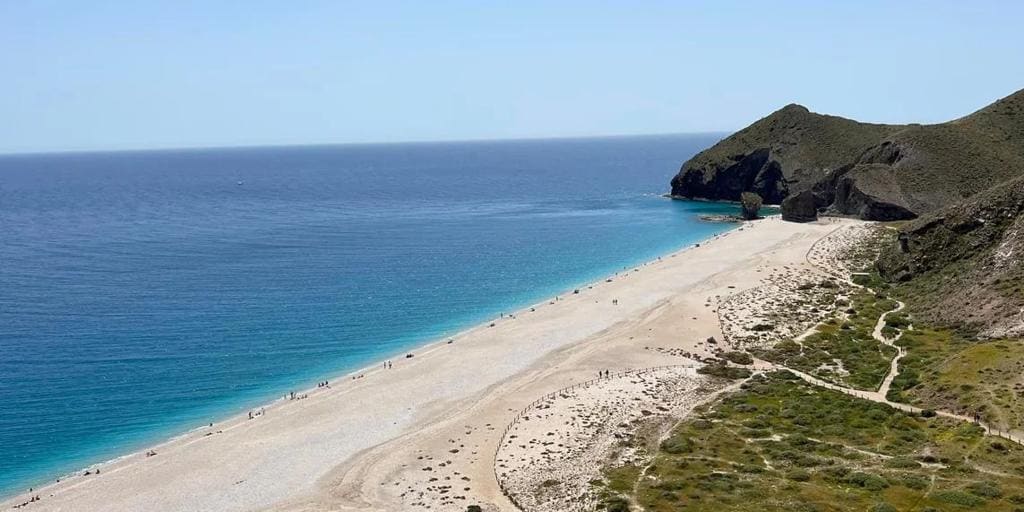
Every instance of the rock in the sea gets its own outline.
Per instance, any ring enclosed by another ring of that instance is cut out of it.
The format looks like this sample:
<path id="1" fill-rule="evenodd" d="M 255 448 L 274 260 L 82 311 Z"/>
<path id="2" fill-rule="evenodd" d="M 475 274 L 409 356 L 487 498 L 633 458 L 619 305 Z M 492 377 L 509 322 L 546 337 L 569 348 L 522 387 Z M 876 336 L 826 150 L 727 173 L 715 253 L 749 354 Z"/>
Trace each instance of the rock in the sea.
<path id="1" fill-rule="evenodd" d="M 763 202 L 761 196 L 752 192 L 743 192 L 741 195 L 741 209 L 742 215 L 745 220 L 754 220 L 759 218 L 759 211 Z"/>
<path id="2" fill-rule="evenodd" d="M 781 209 L 782 220 L 794 222 L 811 222 L 817 220 L 817 210 L 813 193 L 809 189 L 795 195 L 789 196 L 782 202 Z"/>
<path id="3" fill-rule="evenodd" d="M 706 222 L 731 223 L 737 223 L 742 222 L 743 219 L 733 215 L 713 214 L 705 214 L 699 216 L 699 219 Z"/>

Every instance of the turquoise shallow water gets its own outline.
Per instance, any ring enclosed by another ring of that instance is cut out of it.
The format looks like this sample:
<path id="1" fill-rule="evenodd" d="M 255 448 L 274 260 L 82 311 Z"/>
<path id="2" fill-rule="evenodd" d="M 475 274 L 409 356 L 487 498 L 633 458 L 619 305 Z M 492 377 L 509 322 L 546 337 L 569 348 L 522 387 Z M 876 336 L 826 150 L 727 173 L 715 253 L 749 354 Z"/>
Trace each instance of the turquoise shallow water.
<path id="1" fill-rule="evenodd" d="M 697 214 L 735 212 L 735 206 L 667 200 L 661 197 L 680 162 L 718 139 L 713 134 L 657 137 L 5 156 L 0 159 L 0 401 L 0 494 L 7 494 L 118 455 L 374 361 L 724 231 L 728 226 L 699 222 Z"/>

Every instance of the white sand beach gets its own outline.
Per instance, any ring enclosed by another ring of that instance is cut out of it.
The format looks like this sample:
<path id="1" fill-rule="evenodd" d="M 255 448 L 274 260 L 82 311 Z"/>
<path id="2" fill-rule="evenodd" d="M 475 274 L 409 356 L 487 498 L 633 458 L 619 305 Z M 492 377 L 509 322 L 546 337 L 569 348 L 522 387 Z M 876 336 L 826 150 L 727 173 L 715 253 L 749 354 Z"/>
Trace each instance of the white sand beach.
<path id="1" fill-rule="evenodd" d="M 619 372 L 656 366 L 694 364 L 685 354 L 709 357 L 718 345 L 705 342 L 710 336 L 722 341 L 717 305 L 724 299 L 803 266 L 812 244 L 836 229 L 861 222 L 834 218 L 806 224 L 787 223 L 773 217 L 741 225 L 738 229 L 602 281 L 478 327 L 395 358 L 391 369 L 375 368 L 331 379 L 329 388 L 307 389 L 308 399 L 274 401 L 252 420 L 245 414 L 151 448 L 156 454 L 136 453 L 32 492 L 42 498 L 18 510 L 47 511 L 187 511 L 466 510 L 467 505 L 480 505 L 483 510 L 516 510 L 500 489 L 494 460 L 506 428 L 522 409 L 547 394 L 596 377 L 599 371 Z M 648 400 L 651 408 L 665 403 L 665 409 L 687 410 L 711 390 L 700 388 L 704 379 L 691 372 L 672 374 L 675 396 L 655 396 L 654 375 L 565 396 L 564 401 L 587 400 L 609 407 L 624 400 Z M 513 442 L 503 445 L 500 455 L 504 462 L 547 456 L 525 440 L 521 452 Z M 19 495 L 1 504 L 5 510 L 27 501 L 29 494 Z M 572 436 L 574 432 L 561 430 L 551 436 Z M 737 307 L 730 315 L 753 314 Z"/>

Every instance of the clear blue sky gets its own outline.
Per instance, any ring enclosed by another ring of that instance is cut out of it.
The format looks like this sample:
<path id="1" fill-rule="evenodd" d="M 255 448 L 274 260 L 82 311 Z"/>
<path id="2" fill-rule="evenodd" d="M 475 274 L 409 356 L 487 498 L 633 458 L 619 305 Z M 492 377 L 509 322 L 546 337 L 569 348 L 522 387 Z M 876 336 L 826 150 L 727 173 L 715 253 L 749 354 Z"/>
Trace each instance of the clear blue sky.
<path id="1" fill-rule="evenodd" d="M 0 152 L 97 149 L 535 137 L 735 130 L 785 104 L 796 101 L 816 111 L 879 122 L 934 122 L 960 116 L 1024 86 L 1024 2 L 875 2 L 729 2 L 725 1 L 625 2 L 454 2 L 228 1 L 108 2 L 0 0 Z"/>

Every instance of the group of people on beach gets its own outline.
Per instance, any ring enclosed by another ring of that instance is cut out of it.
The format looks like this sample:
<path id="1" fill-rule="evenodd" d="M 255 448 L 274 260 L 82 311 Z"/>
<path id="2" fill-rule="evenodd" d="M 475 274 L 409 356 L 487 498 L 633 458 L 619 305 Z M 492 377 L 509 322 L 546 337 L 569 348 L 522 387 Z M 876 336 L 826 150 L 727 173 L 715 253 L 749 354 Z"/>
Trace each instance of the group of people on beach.
<path id="1" fill-rule="evenodd" d="M 389 360 L 388 360 L 382 363 L 383 370 L 384 369 L 391 369 L 392 367 L 392 362 Z"/>
<path id="2" fill-rule="evenodd" d="M 608 370 L 599 370 L 598 373 L 598 378 L 610 378 L 610 371 Z"/>
<path id="3" fill-rule="evenodd" d="M 255 418 L 256 417 L 264 415 L 265 411 L 264 408 L 261 408 L 257 411 L 249 411 L 248 414 L 248 419 L 251 420 Z"/>
<path id="4" fill-rule="evenodd" d="M 29 504 L 41 501 L 41 497 L 38 495 L 33 495 L 29 500 L 17 505 L 13 506 L 14 509 L 17 509 L 28 506 Z"/>
<path id="5" fill-rule="evenodd" d="M 324 380 L 326 381 L 318 382 L 317 387 L 318 388 L 329 388 L 329 382 L 328 380 Z"/>

